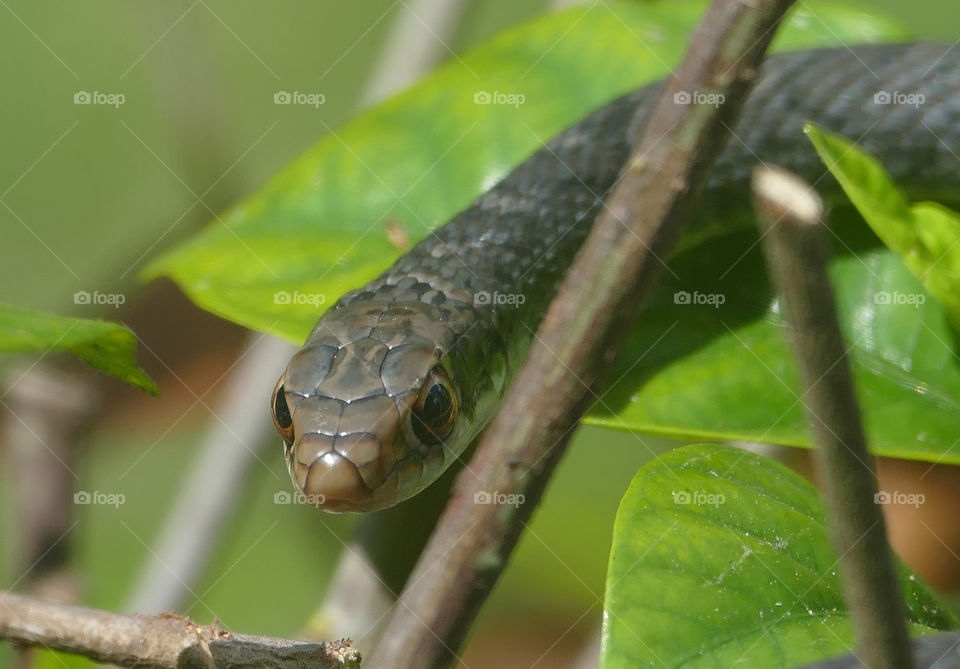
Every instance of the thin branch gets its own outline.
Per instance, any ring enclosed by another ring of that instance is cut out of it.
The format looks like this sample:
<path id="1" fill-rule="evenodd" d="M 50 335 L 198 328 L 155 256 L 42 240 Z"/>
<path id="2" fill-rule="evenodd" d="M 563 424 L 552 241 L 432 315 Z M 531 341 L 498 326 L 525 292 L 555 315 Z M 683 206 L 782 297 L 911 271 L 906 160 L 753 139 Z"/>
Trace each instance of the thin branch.
<path id="1" fill-rule="evenodd" d="M 505 400 L 501 412 L 486 433 L 468 470 L 477 476 L 461 475 L 453 496 L 368 664 L 373 667 L 439 667 L 452 663 L 476 613 L 501 572 L 572 432 L 588 403 L 588 390 L 597 387 L 655 282 L 691 210 L 752 83 L 766 49 L 791 0 L 715 1 L 694 35 L 685 61 L 666 85 L 642 137 L 631 156 L 622 178 L 550 307 L 526 361 Z M 716 94 L 709 99 L 723 104 L 677 104 L 694 92 Z M 505 504 L 476 504 L 475 499 L 509 502 Z"/>
<path id="2" fill-rule="evenodd" d="M 39 360 L 27 369 L 15 367 L 8 376 L 9 385 L 3 405 L 10 415 L 3 423 L 2 443 L 10 460 L 8 470 L 17 474 L 11 477 L 17 527 L 11 539 L 16 548 L 17 573 L 23 573 L 24 580 L 19 587 L 35 594 L 47 593 L 58 598 L 73 596 L 77 584 L 68 562 L 74 496 L 77 439 L 83 427 L 99 407 L 101 397 L 92 387 L 88 377 Z"/>
<path id="3" fill-rule="evenodd" d="M 0 591 L 0 637 L 24 646 L 37 646 L 84 655 L 96 661 L 143 669 L 207 669 L 214 667 L 284 669 L 355 669 L 360 667 L 360 655 L 348 640 L 319 643 L 308 643 L 284 639 L 229 633 L 218 624 L 198 625 L 188 618 L 167 614 L 143 616 L 127 616 Z"/>
<path id="4" fill-rule="evenodd" d="M 864 665 L 874 669 L 905 669 L 913 666 L 901 594 L 880 508 L 876 503 L 876 478 L 866 442 L 828 275 L 821 217 L 823 207 L 807 185 L 789 172 L 760 167 L 753 176 L 754 201 L 762 230 L 767 264 L 782 297 L 805 389 L 807 419 L 817 445 L 816 455 L 829 511 L 828 518 L 836 550 L 841 556 L 841 573 L 858 640 L 858 654 Z"/>
<path id="5" fill-rule="evenodd" d="M 467 2 L 451 2 L 447 0 L 409 0 L 397 6 L 390 28 L 361 97 L 359 107 L 363 108 L 380 102 L 409 86 L 433 69 L 439 61 L 450 54 L 448 43 L 453 41 L 468 6 Z"/>

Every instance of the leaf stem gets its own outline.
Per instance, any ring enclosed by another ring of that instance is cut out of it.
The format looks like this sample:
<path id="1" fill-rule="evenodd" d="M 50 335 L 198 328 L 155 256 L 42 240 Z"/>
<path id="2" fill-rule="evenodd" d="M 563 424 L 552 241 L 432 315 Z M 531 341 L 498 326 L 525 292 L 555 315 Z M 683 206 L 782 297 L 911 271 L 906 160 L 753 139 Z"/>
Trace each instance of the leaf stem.
<path id="1" fill-rule="evenodd" d="M 778 288 L 806 392 L 801 397 L 816 444 L 818 468 L 824 484 L 830 526 L 836 551 L 840 554 L 840 570 L 858 641 L 858 654 L 863 665 L 875 669 L 905 669 L 913 666 L 902 598 L 881 511 L 877 501 L 873 461 L 868 452 L 827 269 L 822 220 L 822 205 L 809 186 L 797 177 L 780 169 L 760 167 L 753 174 L 754 205 L 758 213 L 768 267 Z"/>

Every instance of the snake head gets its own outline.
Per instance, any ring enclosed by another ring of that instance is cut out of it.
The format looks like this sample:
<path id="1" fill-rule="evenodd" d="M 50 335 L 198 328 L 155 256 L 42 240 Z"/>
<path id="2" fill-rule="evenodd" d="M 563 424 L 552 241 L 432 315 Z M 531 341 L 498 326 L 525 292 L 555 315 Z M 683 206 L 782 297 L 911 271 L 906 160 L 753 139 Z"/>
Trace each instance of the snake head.
<path id="1" fill-rule="evenodd" d="M 277 384 L 271 404 L 274 422 L 284 440 L 285 457 L 293 482 L 309 503 L 329 511 L 367 511 L 387 507 L 415 494 L 431 483 L 459 453 L 463 427 L 459 419 L 460 399 L 444 357 L 449 321 L 437 307 L 421 302 L 404 303 L 368 298 L 350 306 L 337 306 L 322 317 L 305 345 L 294 355 Z"/>

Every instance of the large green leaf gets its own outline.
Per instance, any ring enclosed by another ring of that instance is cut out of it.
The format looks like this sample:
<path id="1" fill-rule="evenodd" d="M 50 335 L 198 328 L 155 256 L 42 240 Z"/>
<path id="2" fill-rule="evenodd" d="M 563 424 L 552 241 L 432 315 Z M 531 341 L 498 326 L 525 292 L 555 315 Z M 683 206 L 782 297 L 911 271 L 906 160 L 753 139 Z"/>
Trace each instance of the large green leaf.
<path id="1" fill-rule="evenodd" d="M 672 275 L 665 273 L 613 370 L 610 384 L 585 421 L 614 428 L 692 438 L 749 441 L 811 447 L 801 396 L 801 388 L 776 301 L 766 277 L 761 249 L 754 232 L 749 230 L 690 249 L 671 260 Z M 944 308 L 930 297 L 897 255 L 882 245 L 852 211 L 834 220 L 837 253 L 829 264 L 842 331 L 850 347 L 849 353 L 870 447 L 875 454 L 960 464 L 960 451 L 954 447 L 960 424 L 960 367 L 955 356 L 953 332 Z M 893 294 L 922 296 L 909 302 L 883 298 Z"/>
<path id="2" fill-rule="evenodd" d="M 729 446 L 698 445 L 677 449 L 651 462 L 638 473 L 622 501 L 616 519 L 607 580 L 601 666 L 605 669 L 648 667 L 791 667 L 848 652 L 855 642 L 838 572 L 839 560 L 828 539 L 820 495 L 808 482 L 778 463 Z M 923 634 L 957 625 L 926 586 L 901 564 L 899 575 L 913 634 Z"/>
<path id="3" fill-rule="evenodd" d="M 271 331 L 299 343 L 304 339 L 320 313 L 345 291 L 357 287 L 384 269 L 399 254 L 384 232 L 388 222 L 402 227 L 414 241 L 447 220 L 558 131 L 620 94 L 663 76 L 682 54 L 690 32 L 706 8 L 703 2 L 640 3 L 623 1 L 574 8 L 521 25 L 450 61 L 412 88 L 328 134 L 251 198 L 233 208 L 199 235 L 154 261 L 146 270 L 146 276 L 170 275 L 198 305 L 241 324 Z M 860 10 L 810 1 L 795 10 L 777 38 L 778 49 L 900 39 L 906 34 L 891 22 Z M 502 104 L 475 104 L 487 94 L 503 94 Z"/>
<path id="4" fill-rule="evenodd" d="M 65 351 L 71 353 L 92 366 L 129 383 L 154 395 L 160 394 L 156 384 L 136 363 L 136 337 L 130 330 L 116 323 L 58 316 L 0 304 L 0 351 L 21 352 L 46 352 Z"/>
<path id="5" fill-rule="evenodd" d="M 889 175 L 876 158 L 860 149 L 848 139 L 810 124 L 804 128 L 819 154 L 859 212 L 884 243 L 899 254 L 905 264 L 923 283 L 933 297 L 946 307 L 954 325 L 960 323 L 960 214 L 936 203 L 927 202 L 911 203 L 892 181 Z M 918 294 L 888 293 L 883 298 L 892 302 L 924 299 Z"/>

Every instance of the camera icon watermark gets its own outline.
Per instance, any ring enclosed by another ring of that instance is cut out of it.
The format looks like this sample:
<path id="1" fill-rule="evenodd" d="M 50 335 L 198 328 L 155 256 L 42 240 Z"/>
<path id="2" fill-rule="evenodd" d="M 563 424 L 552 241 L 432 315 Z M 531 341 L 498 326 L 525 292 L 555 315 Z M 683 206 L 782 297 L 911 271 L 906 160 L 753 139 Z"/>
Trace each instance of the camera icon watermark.
<path id="1" fill-rule="evenodd" d="M 105 93 L 98 91 L 89 92 L 87 91 L 76 91 L 73 96 L 73 102 L 77 105 L 92 105 L 113 106 L 116 110 L 125 103 L 125 95 L 121 93 Z"/>
<path id="2" fill-rule="evenodd" d="M 701 490 L 676 490 L 672 492 L 673 503 L 679 505 L 714 506 L 715 508 L 725 504 L 725 495 L 718 493 L 712 493 Z"/>
<path id="3" fill-rule="evenodd" d="M 477 291 L 473 297 L 474 305 L 479 306 L 510 306 L 517 308 L 525 303 L 527 297 L 522 293 L 502 293 L 495 291 L 492 293 L 488 291 Z"/>
<path id="4" fill-rule="evenodd" d="M 697 291 L 690 292 L 686 291 L 676 291 L 673 296 L 673 303 L 679 305 L 709 305 L 718 308 L 726 302 L 726 296 L 722 293 L 701 293 Z"/>
<path id="5" fill-rule="evenodd" d="M 926 296 L 921 293 L 902 293 L 898 291 L 891 292 L 885 291 L 880 291 L 875 294 L 873 298 L 874 304 L 883 306 L 890 305 L 909 305 L 918 308 L 926 302 Z"/>
<path id="6" fill-rule="evenodd" d="M 474 104 L 481 105 L 502 105 L 513 106 L 516 108 L 525 103 L 526 97 L 520 93 L 508 93 L 496 91 L 492 92 L 483 90 L 475 92 L 473 98 Z"/>
<path id="7" fill-rule="evenodd" d="M 76 305 L 109 305 L 118 308 L 125 303 L 126 299 L 125 295 L 121 293 L 102 293 L 98 291 L 89 292 L 87 291 L 78 291 L 73 294 L 73 300 Z"/>
<path id="8" fill-rule="evenodd" d="M 874 503 L 880 505 L 908 505 L 916 508 L 925 503 L 925 495 L 921 493 L 905 493 L 898 491 L 890 492 L 881 490 L 874 494 Z"/>
<path id="9" fill-rule="evenodd" d="M 124 504 L 126 499 L 124 494 L 120 493 L 108 493 L 97 491 L 86 491 L 82 490 L 74 493 L 73 500 L 76 505 L 98 505 L 113 506 L 115 509 Z"/>
<path id="10" fill-rule="evenodd" d="M 905 105 L 917 107 L 923 105 L 926 101 L 925 95 L 921 93 L 903 93 L 899 91 L 888 91 L 882 90 L 875 93 L 873 97 L 874 104 L 883 105 Z"/>
<path id="11" fill-rule="evenodd" d="M 326 100 L 326 96 L 322 93 L 310 92 L 311 93 L 296 91 L 291 92 L 285 91 L 276 91 L 273 96 L 273 102 L 277 105 L 294 105 L 313 106 L 315 109 L 324 104 Z"/>
<path id="12" fill-rule="evenodd" d="M 277 505 L 308 505 L 318 507 L 325 503 L 325 496 L 321 494 L 305 494 L 299 491 L 294 492 L 284 491 L 276 491 L 273 496 L 273 503 Z"/>
<path id="13" fill-rule="evenodd" d="M 725 96 L 720 93 L 706 93 L 698 91 L 679 91 L 674 94 L 673 100 L 675 105 L 688 105 L 692 104 L 701 105 L 707 105 L 717 107 L 725 103 Z"/>
<path id="14" fill-rule="evenodd" d="M 279 291 L 275 293 L 273 298 L 274 304 L 283 305 L 307 305 L 315 307 L 319 307 L 325 303 L 326 299 L 324 294 L 312 293 L 300 293 L 298 290 L 291 293 L 287 291 Z"/>
<path id="15" fill-rule="evenodd" d="M 508 505 L 517 508 L 525 502 L 525 496 L 522 494 L 509 494 L 498 492 L 479 491 L 475 493 L 473 498 L 474 504 L 481 505 L 495 504 L 498 505 Z"/>

